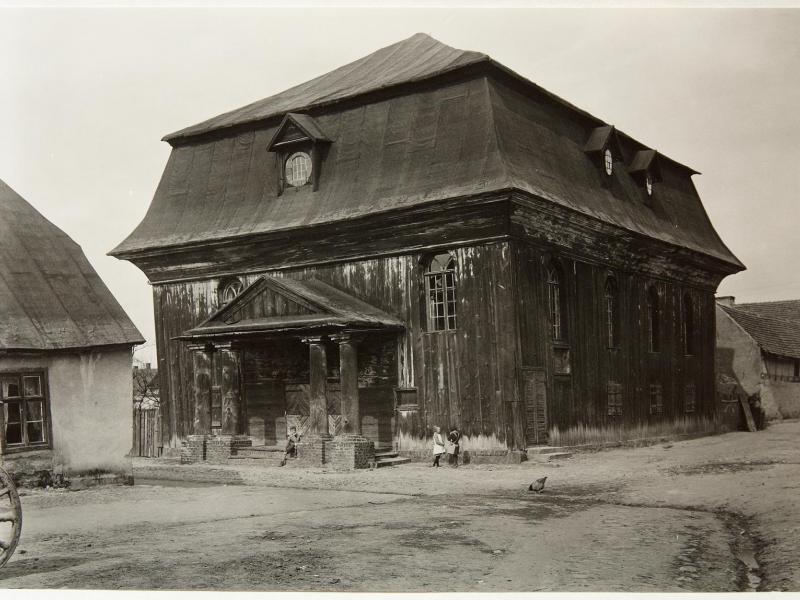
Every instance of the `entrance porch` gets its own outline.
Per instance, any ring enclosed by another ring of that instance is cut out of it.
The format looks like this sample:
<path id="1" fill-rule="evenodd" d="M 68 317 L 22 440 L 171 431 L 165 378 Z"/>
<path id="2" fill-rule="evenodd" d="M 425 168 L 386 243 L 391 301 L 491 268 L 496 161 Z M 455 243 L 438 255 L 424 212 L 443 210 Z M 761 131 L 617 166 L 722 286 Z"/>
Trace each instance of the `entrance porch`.
<path id="1" fill-rule="evenodd" d="M 374 459 L 376 446 L 390 447 L 393 441 L 396 376 L 395 352 L 397 332 L 403 327 L 399 320 L 317 280 L 298 281 L 264 276 L 198 326 L 179 337 L 188 343 L 193 356 L 193 435 L 189 436 L 181 450 L 181 462 L 224 462 L 271 453 L 282 458 L 290 428 L 294 427 L 300 438 L 296 448 L 296 457 L 288 464 L 349 469 L 367 467 Z"/>

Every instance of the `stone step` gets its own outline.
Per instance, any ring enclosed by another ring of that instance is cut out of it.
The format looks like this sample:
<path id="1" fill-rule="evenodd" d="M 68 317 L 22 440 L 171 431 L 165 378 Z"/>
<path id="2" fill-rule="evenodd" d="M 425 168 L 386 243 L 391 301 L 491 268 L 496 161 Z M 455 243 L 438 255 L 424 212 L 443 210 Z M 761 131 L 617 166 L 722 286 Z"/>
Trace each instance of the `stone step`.
<path id="1" fill-rule="evenodd" d="M 240 448 L 234 456 L 237 457 L 246 457 L 258 459 L 264 459 L 276 457 L 282 459 L 286 450 L 282 449 L 283 448 L 260 446 L 262 447 L 254 447 Z"/>
<path id="2" fill-rule="evenodd" d="M 376 458 L 376 467 L 395 466 L 406 463 L 411 461 L 411 458 L 403 457 L 396 456 L 394 457 L 390 457 Z"/>
<path id="3" fill-rule="evenodd" d="M 564 452 L 565 447 L 544 446 L 533 446 L 526 449 L 527 454 L 531 455 L 534 454 L 552 454 Z"/>
<path id="4" fill-rule="evenodd" d="M 235 455 L 228 458 L 228 464 L 239 465 L 244 465 L 273 466 L 280 466 L 283 460 L 283 456 L 281 453 L 280 457 L 256 457 Z"/>
<path id="5" fill-rule="evenodd" d="M 375 459 L 386 458 L 393 458 L 398 456 L 398 452 L 390 450 L 375 450 Z"/>

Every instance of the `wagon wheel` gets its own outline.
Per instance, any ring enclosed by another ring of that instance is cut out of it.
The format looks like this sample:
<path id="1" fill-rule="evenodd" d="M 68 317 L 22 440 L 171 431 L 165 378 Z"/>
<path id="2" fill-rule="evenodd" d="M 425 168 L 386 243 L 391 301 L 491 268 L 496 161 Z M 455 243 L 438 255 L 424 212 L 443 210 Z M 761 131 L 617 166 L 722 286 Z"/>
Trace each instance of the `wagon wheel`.
<path id="1" fill-rule="evenodd" d="M 22 515 L 19 495 L 15 484 L 7 471 L 0 466 L 0 568 L 12 557 L 20 538 L 22 523 Z"/>

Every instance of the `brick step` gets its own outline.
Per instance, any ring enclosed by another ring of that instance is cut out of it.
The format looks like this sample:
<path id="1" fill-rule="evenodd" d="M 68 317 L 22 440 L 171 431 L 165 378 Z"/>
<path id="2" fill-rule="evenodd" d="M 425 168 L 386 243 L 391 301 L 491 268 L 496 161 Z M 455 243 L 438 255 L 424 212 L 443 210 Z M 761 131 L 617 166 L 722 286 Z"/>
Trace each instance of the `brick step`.
<path id="1" fill-rule="evenodd" d="M 411 462 L 411 459 L 406 457 L 400 457 L 395 455 L 394 457 L 382 457 L 378 458 L 376 454 L 376 466 L 377 468 L 389 466 L 395 466 L 406 463 Z"/>
<path id="2" fill-rule="evenodd" d="M 272 457 L 256 457 L 235 455 L 228 458 L 228 464 L 239 465 L 256 465 L 265 467 L 270 466 L 280 466 L 283 459 L 283 455 Z"/>

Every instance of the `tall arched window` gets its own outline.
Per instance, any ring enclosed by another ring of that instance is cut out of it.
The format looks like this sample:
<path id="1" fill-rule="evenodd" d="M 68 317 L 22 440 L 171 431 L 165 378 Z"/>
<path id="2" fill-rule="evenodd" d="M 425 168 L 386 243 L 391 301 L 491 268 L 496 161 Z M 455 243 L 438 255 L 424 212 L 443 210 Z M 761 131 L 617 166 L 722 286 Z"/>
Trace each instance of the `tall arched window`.
<path id="1" fill-rule="evenodd" d="M 443 253 L 432 257 L 428 263 L 425 275 L 425 279 L 428 311 L 427 310 L 428 331 L 443 331 L 456 329 L 456 295 L 455 274 L 456 260 L 450 253 Z"/>
<path id="2" fill-rule="evenodd" d="M 693 300 L 688 293 L 683 296 L 682 312 L 684 347 L 684 351 L 686 355 L 693 355 L 695 350 L 695 335 L 694 312 Z"/>
<path id="3" fill-rule="evenodd" d="M 659 328 L 660 312 L 658 292 L 654 286 L 650 286 L 647 292 L 647 319 L 649 346 L 650 352 L 656 352 L 660 351 L 660 333 Z"/>
<path id="4" fill-rule="evenodd" d="M 616 348 L 619 343 L 619 324 L 618 313 L 619 309 L 618 296 L 618 289 L 616 281 L 614 277 L 609 276 L 606 281 L 604 294 L 605 300 L 607 343 L 608 348 Z"/>
<path id="5" fill-rule="evenodd" d="M 563 290 L 561 273 L 557 266 L 551 265 L 547 270 L 547 279 L 548 301 L 549 313 L 552 330 L 552 339 L 555 341 L 563 341 L 565 338 L 565 327 L 563 305 Z"/>

